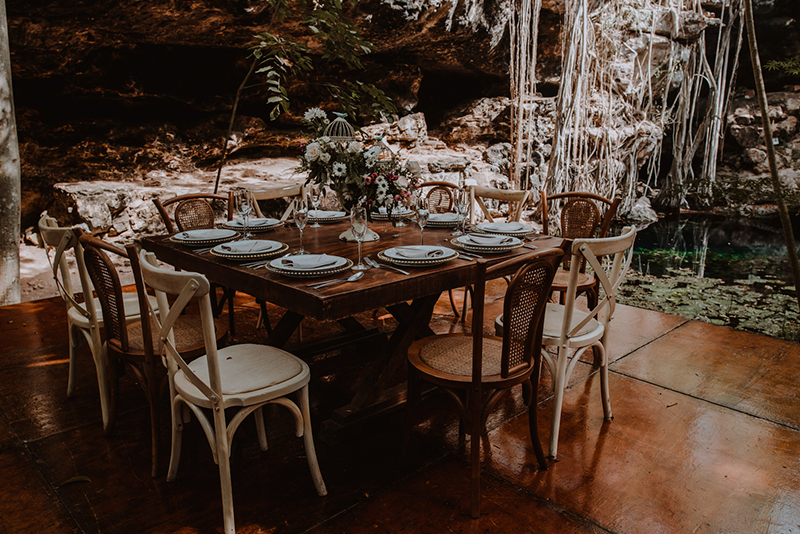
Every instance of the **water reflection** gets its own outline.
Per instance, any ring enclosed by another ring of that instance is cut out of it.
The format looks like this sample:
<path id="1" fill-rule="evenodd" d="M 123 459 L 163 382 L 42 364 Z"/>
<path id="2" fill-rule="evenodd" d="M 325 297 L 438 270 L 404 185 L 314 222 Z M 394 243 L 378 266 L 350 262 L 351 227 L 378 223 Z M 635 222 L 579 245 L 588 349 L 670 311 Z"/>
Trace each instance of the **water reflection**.
<path id="1" fill-rule="evenodd" d="M 690 215 L 677 218 L 664 218 L 638 232 L 632 267 L 641 273 L 659 276 L 675 275 L 679 270 L 685 275 L 687 271 L 699 278 L 717 278 L 730 282 L 738 279 L 757 278 L 775 278 L 785 281 L 791 280 L 783 234 L 779 221 L 741 218 L 727 218 L 704 215 Z M 794 235 L 798 235 L 797 221 Z"/>

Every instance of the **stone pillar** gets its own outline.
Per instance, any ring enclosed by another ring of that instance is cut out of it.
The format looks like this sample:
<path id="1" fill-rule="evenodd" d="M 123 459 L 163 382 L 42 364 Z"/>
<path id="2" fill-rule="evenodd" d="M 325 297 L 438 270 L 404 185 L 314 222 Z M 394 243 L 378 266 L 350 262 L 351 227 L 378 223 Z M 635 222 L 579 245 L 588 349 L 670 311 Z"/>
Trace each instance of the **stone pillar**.
<path id="1" fill-rule="evenodd" d="M 20 282 L 19 259 L 21 172 L 13 100 L 11 66 L 5 0 L 0 0 L 0 306 L 20 302 Z"/>

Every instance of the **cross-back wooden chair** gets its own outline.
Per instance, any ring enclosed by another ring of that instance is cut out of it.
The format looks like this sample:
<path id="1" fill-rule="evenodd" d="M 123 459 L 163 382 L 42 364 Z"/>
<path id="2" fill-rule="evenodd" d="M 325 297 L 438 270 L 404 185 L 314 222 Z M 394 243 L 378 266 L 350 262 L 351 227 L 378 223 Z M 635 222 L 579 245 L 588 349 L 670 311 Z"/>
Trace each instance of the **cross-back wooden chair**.
<path id="1" fill-rule="evenodd" d="M 257 217 L 265 217 L 258 202 L 284 198 L 289 199 L 288 205 L 280 218 L 281 221 L 287 221 L 293 214 L 294 208 L 292 200 L 298 197 L 302 197 L 307 194 L 306 189 L 303 183 L 293 185 L 276 187 L 258 190 L 251 190 L 250 193 L 254 211 Z"/>
<path id="2" fill-rule="evenodd" d="M 549 302 L 546 310 L 542 341 L 542 357 L 552 374 L 554 390 L 553 412 L 549 448 L 549 456 L 556 459 L 564 391 L 571 373 L 584 351 L 591 349 L 600 365 L 601 393 L 605 420 L 613 418 L 610 402 L 608 378 L 608 335 L 616 304 L 616 293 L 625 278 L 631 261 L 636 230 L 633 226 L 624 228 L 620 236 L 591 239 L 574 239 L 570 248 L 572 262 L 587 261 L 592 267 L 603 290 L 603 298 L 586 312 L 576 307 L 576 294 L 580 279 L 577 269 L 571 270 L 564 304 Z M 495 320 L 498 332 L 507 330 L 504 319 L 505 313 Z M 555 357 L 547 351 L 548 346 L 557 349 Z"/>
<path id="3" fill-rule="evenodd" d="M 130 260 L 137 292 L 130 294 L 137 299 L 139 309 L 145 308 L 144 318 L 150 317 L 150 307 L 155 308 L 144 288 L 135 247 L 132 243 L 124 250 L 93 236 L 78 231 L 80 242 L 83 248 L 87 271 L 95 287 L 105 320 L 105 347 L 109 363 L 107 375 L 109 394 L 109 418 L 107 432 L 112 432 L 115 425 L 119 395 L 119 377 L 126 368 L 133 373 L 144 392 L 149 404 L 151 424 L 151 473 L 153 477 L 158 475 L 160 460 L 160 420 L 158 401 L 165 389 L 166 375 L 153 350 L 152 320 L 141 320 L 130 325 L 126 320 L 125 299 L 118 273 L 109 253 Z M 199 356 L 205 350 L 202 325 L 199 316 L 187 314 L 181 317 L 174 331 L 177 348 L 186 358 Z M 220 341 L 228 334 L 224 322 L 217 321 L 219 328 L 216 341 Z"/>
<path id="4" fill-rule="evenodd" d="M 551 195 L 542 190 L 539 210 L 542 217 L 543 233 L 550 235 L 550 212 L 560 211 L 560 236 L 569 239 L 584 238 L 602 238 L 606 236 L 621 201 L 620 197 L 610 200 L 600 195 L 587 192 L 568 192 Z M 577 295 L 586 293 L 589 307 L 593 307 L 597 299 L 597 284 L 594 276 L 586 273 L 586 261 L 581 261 L 579 267 Z M 553 282 L 553 293 L 559 293 L 563 297 L 566 291 L 571 268 L 571 258 L 566 257 Z"/>
<path id="5" fill-rule="evenodd" d="M 516 222 L 520 221 L 523 210 L 529 197 L 530 192 L 526 190 L 509 190 L 480 186 L 470 186 L 470 193 L 471 207 L 478 206 L 485 217 L 490 222 L 495 222 L 485 202 L 487 200 L 496 200 L 500 202 L 505 202 L 509 204 L 509 215 L 507 219 L 508 222 Z M 470 209 L 470 223 L 475 224 L 477 217 L 476 210 Z"/>
<path id="6" fill-rule="evenodd" d="M 429 181 L 420 184 L 418 187 L 424 191 L 427 190 L 425 197 L 428 201 L 430 213 L 446 213 L 454 211 L 455 195 L 458 190 L 458 186 L 446 181 Z"/>
<path id="7" fill-rule="evenodd" d="M 254 413 L 260 447 L 266 451 L 267 445 L 262 407 L 271 403 L 287 408 L 294 418 L 296 435 L 304 438 L 306 458 L 317 493 L 323 497 L 327 492 L 317 461 L 312 433 L 308 392 L 310 369 L 304 361 L 281 349 L 267 345 L 239 344 L 219 349 L 214 341 L 215 335 L 209 294 L 210 286 L 207 279 L 199 273 L 170 271 L 158 267 L 156 257 L 143 250 L 140 255 L 144 283 L 156 291 L 160 313 L 158 354 L 163 354 L 168 367 L 172 422 L 172 446 L 167 481 L 176 479 L 180 456 L 184 415 L 191 411 L 200 421 L 214 458 L 219 467 L 223 509 L 224 531 L 229 534 L 235 533 L 234 509 L 229 459 L 231 443 L 238 427 L 249 414 Z M 174 327 L 183 309 L 190 300 L 196 298 L 199 302 L 204 337 L 206 341 L 205 355 L 188 363 L 175 345 Z M 238 410 L 229 421 L 226 417 L 226 410 Z M 299 407 L 289 398 L 289 394 L 296 394 Z M 167 294 L 176 298 L 171 308 L 167 299 Z"/>
<path id="8" fill-rule="evenodd" d="M 168 233 L 201 229 L 213 229 L 215 225 L 215 215 L 211 202 L 217 201 L 226 202 L 227 220 L 233 220 L 234 208 L 234 194 L 232 190 L 225 194 L 195 193 L 176 196 L 162 202 L 158 199 L 153 200 L 165 225 Z M 234 306 L 235 291 L 218 284 L 212 284 L 214 297 L 213 306 L 216 317 L 221 313 L 227 301 L 228 305 L 229 325 L 230 332 L 235 334 Z M 221 288 L 222 295 L 218 300 L 216 296 L 216 288 Z M 168 209 L 171 205 L 175 205 L 171 219 Z"/>
<path id="9" fill-rule="evenodd" d="M 169 235 L 184 230 L 214 228 L 214 219 L 212 215 L 210 225 L 207 220 L 207 212 L 202 204 L 194 201 L 201 200 L 210 206 L 215 201 L 226 202 L 226 212 L 227 220 L 232 220 L 234 216 L 233 190 L 225 194 L 201 193 L 193 193 L 176 196 L 163 201 L 157 198 L 153 200 Z M 171 218 L 169 211 L 174 204 L 176 210 L 181 205 L 181 220 Z M 192 224 L 196 217 L 190 208 L 196 208 L 199 213 L 206 213 L 205 218 L 197 216 L 197 224 Z"/>
<path id="10" fill-rule="evenodd" d="M 485 260 L 478 260 L 475 270 L 474 284 L 475 302 L 472 319 L 472 333 L 447 334 L 430 336 L 414 342 L 408 350 L 409 375 L 408 386 L 408 406 L 405 443 L 414 420 L 414 411 L 420 399 L 420 380 L 432 383 L 444 389 L 457 404 L 461 419 L 460 428 L 466 428 L 471 436 L 471 516 L 476 519 L 480 513 L 480 436 L 484 432 L 487 418 L 501 396 L 514 386 L 522 384 L 525 402 L 528 406 L 531 441 L 541 470 L 548 468 L 539 438 L 536 403 L 541 363 L 542 326 L 551 283 L 558 264 L 565 252 L 563 247 L 538 251 L 516 257 L 489 268 Z M 505 295 L 504 310 L 513 326 L 501 337 L 483 335 L 485 285 L 487 279 L 513 274 Z"/>
<path id="11" fill-rule="evenodd" d="M 59 226 L 57 221 L 45 213 L 39 221 L 38 225 L 59 293 L 66 303 L 69 341 L 69 362 L 67 396 L 72 397 L 75 392 L 76 383 L 77 351 L 82 335 L 89 348 L 96 368 L 101 406 L 101 414 L 104 430 L 109 431 L 110 415 L 109 411 L 110 395 L 108 389 L 105 349 L 102 342 L 101 331 L 104 327 L 104 317 L 99 299 L 93 297 L 93 288 L 84 261 L 83 249 L 78 237 L 78 229 Z M 137 295 L 132 293 L 126 293 L 122 295 L 125 305 L 125 321 L 129 323 L 140 321 L 140 304 Z M 70 250 L 74 256 L 80 283 L 80 292 L 73 287 L 67 254 Z M 50 251 L 54 249 L 54 257 L 50 260 Z"/>

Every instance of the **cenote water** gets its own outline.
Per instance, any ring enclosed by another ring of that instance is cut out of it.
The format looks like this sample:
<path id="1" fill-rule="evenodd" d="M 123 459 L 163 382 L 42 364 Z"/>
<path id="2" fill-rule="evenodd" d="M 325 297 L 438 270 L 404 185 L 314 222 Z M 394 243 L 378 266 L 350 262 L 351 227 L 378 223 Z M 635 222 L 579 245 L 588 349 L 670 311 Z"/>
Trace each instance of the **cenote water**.
<path id="1" fill-rule="evenodd" d="M 758 279 L 779 281 L 791 284 L 791 276 L 783 234 L 779 220 L 716 217 L 709 215 L 690 215 L 677 218 L 664 218 L 639 231 L 637 235 L 632 268 L 642 274 L 660 277 L 674 275 L 679 272 L 691 274 L 699 278 L 715 278 L 731 284 L 736 281 Z M 794 231 L 796 236 L 800 234 L 800 225 L 796 219 Z"/>

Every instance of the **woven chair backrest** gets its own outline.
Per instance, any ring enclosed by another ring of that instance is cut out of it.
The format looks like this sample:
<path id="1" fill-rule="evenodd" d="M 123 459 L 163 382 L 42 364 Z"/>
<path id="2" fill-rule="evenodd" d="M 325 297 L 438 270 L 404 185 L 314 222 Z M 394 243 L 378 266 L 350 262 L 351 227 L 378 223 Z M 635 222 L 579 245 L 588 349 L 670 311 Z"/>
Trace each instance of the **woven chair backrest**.
<path id="1" fill-rule="evenodd" d="M 485 280 L 509 274 L 513 274 L 505 295 L 503 343 L 500 369 L 501 377 L 505 378 L 527 370 L 534 362 L 533 358 L 538 356 L 541 345 L 544 312 L 555 273 L 568 245 L 565 243 L 561 248 L 547 249 L 512 259 L 490 268 L 482 276 L 480 263 L 475 286 L 475 303 L 484 303 L 479 297 L 485 294 Z M 483 306 L 479 305 L 473 313 L 473 333 L 482 332 Z M 475 323 L 475 315 L 480 315 L 480 324 Z M 473 380 L 480 377 L 473 376 Z"/>
<path id="2" fill-rule="evenodd" d="M 232 220 L 234 211 L 233 195 L 233 191 L 230 191 L 226 194 L 200 193 L 193 193 L 176 196 L 163 201 L 157 198 L 153 200 L 164 224 L 168 233 L 172 234 L 177 231 L 176 225 L 169 213 L 168 208 L 174 204 L 176 207 L 186 200 L 195 199 L 201 199 L 213 205 L 218 202 L 224 204 L 227 220 Z"/>
<path id="3" fill-rule="evenodd" d="M 429 207 L 431 213 L 447 213 L 452 211 L 453 203 L 453 194 L 450 189 L 444 186 L 436 186 L 431 188 L 426 197 Z"/>
<path id="4" fill-rule="evenodd" d="M 102 246 L 102 240 L 86 234 L 79 235 L 83 251 L 86 268 L 93 284 L 102 309 L 106 341 L 116 349 L 126 353 L 129 349 L 129 342 L 121 282 L 115 266 L 103 248 L 112 247 L 112 245 Z M 128 257 L 125 252 L 118 249 L 119 256 Z"/>
<path id="5" fill-rule="evenodd" d="M 171 377 L 179 368 L 188 380 L 196 387 L 214 404 L 220 403 L 222 398 L 222 389 L 219 366 L 214 323 L 209 293 L 211 285 L 204 276 L 198 273 L 167 270 L 159 267 L 155 254 L 142 250 L 139 256 L 139 262 L 144 285 L 155 290 L 158 302 L 159 316 L 152 319 L 159 329 L 157 353 L 165 359 Z M 173 332 L 173 327 L 188 303 L 194 298 L 198 299 L 207 359 L 209 382 L 204 382 L 190 368 L 177 349 Z M 166 295 L 177 296 L 171 306 Z"/>
<path id="6" fill-rule="evenodd" d="M 213 208 L 205 199 L 188 199 L 181 202 L 176 208 L 174 214 L 174 218 L 179 231 L 183 231 L 199 229 L 209 229 L 214 228 L 215 222 L 215 217 Z"/>

